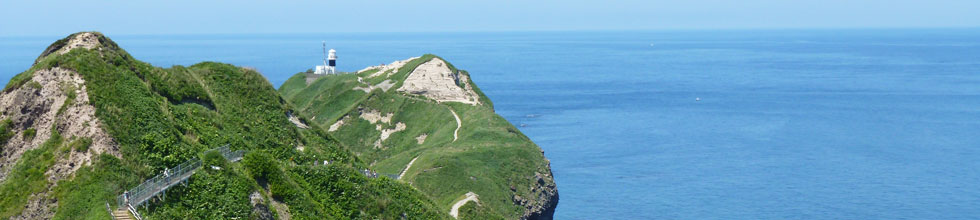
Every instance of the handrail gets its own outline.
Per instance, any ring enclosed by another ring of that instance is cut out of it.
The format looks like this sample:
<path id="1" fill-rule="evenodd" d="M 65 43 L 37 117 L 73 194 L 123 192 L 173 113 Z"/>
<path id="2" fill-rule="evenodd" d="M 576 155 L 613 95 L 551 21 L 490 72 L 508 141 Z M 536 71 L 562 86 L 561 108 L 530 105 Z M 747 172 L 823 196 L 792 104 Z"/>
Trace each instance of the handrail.
<path id="1" fill-rule="evenodd" d="M 141 216 L 131 204 L 127 204 L 128 208 L 127 208 L 133 215 L 137 220 L 142 220 L 142 218 Z"/>
<path id="2" fill-rule="evenodd" d="M 116 218 L 108 202 L 106 200 L 105 205 L 106 206 L 108 213 L 109 211 L 109 214 L 111 218 L 111 219 L 116 220 Z"/>
<path id="3" fill-rule="evenodd" d="M 119 207 L 124 207 L 130 205 L 138 206 L 143 204 L 153 197 L 171 187 L 189 178 L 202 164 L 201 160 L 196 156 L 174 167 L 166 169 L 163 173 L 153 177 L 145 181 L 139 185 L 126 191 L 124 194 L 117 196 L 116 201 Z M 227 144 L 221 147 L 205 151 L 206 154 L 212 151 L 217 151 L 228 160 L 234 162 L 242 159 L 245 151 L 241 150 L 231 151 Z"/>

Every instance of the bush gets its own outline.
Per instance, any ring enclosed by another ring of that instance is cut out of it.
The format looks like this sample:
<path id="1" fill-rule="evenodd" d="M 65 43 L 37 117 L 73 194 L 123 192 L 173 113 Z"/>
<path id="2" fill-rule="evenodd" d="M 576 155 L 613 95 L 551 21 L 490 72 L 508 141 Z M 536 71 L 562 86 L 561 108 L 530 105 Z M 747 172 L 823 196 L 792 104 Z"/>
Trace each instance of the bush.
<path id="1" fill-rule="evenodd" d="M 30 88 L 36 89 L 40 89 L 43 87 L 36 81 L 31 81 L 31 82 L 27 84 Z"/>
<path id="2" fill-rule="evenodd" d="M 296 187 L 283 181 L 284 182 L 278 183 L 274 183 L 269 185 L 270 192 L 272 193 L 273 198 L 279 201 L 290 201 L 297 198 L 298 194 Z"/>
<path id="3" fill-rule="evenodd" d="M 216 151 L 208 151 L 208 152 L 204 154 L 202 159 L 204 167 L 207 168 L 214 166 L 218 167 L 227 168 L 227 159 L 222 156 L 220 152 Z"/>
<path id="4" fill-rule="evenodd" d="M 36 135 L 36 129 L 32 128 L 28 128 L 30 129 L 26 129 L 23 134 L 23 139 L 26 140 L 32 140 Z"/>
<path id="5" fill-rule="evenodd" d="M 246 154 L 243 159 L 242 162 L 248 173 L 252 178 L 260 182 L 268 181 L 271 182 L 279 182 L 282 178 L 282 172 L 275 160 L 272 156 L 267 153 L 260 151 L 253 151 Z"/>
<path id="6" fill-rule="evenodd" d="M 2 121 L 0 121 L 0 145 L 5 145 L 10 138 L 13 137 L 14 134 L 11 128 L 13 124 L 11 120 L 10 119 L 6 119 Z"/>
<path id="7" fill-rule="evenodd" d="M 70 148 L 80 152 L 87 152 L 92 143 L 92 139 L 87 137 L 82 137 L 84 138 L 80 138 L 73 141 L 69 144 Z"/>

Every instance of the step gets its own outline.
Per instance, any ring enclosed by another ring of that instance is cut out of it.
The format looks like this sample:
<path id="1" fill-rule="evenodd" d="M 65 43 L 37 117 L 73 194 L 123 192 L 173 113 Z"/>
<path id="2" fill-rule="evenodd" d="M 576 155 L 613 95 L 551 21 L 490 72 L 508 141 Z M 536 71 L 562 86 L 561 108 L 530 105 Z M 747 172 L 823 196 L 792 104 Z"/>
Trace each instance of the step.
<path id="1" fill-rule="evenodd" d="M 129 210 L 125 210 L 120 209 L 113 211 L 112 214 L 113 217 L 118 220 L 131 220 L 133 219 L 128 211 Z"/>

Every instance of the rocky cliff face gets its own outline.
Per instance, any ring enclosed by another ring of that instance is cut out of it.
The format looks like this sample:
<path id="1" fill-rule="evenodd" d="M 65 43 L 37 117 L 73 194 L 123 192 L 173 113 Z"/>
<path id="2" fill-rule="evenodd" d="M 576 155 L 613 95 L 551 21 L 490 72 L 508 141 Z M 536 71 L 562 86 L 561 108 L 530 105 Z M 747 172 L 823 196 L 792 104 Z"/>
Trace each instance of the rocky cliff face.
<path id="1" fill-rule="evenodd" d="M 550 165 L 548 169 L 549 170 L 546 174 L 536 173 L 534 178 L 535 180 L 531 190 L 532 194 L 537 196 L 533 198 L 523 198 L 515 194 L 513 200 L 515 204 L 522 206 L 526 208 L 524 213 L 521 217 L 521 219 L 542 219 L 549 220 L 553 218 L 553 215 L 558 203 L 559 197 L 556 185 L 553 178 L 550 173 Z"/>
<path id="2" fill-rule="evenodd" d="M 90 165 L 94 155 L 106 153 L 119 157 L 118 145 L 105 131 L 101 122 L 95 115 L 95 108 L 90 104 L 84 80 L 75 71 L 59 68 L 35 70 L 31 79 L 20 87 L 11 89 L 0 94 L 0 120 L 9 120 L 9 132 L 14 134 L 3 146 L 0 156 L 0 181 L 6 179 L 11 170 L 25 152 L 36 149 L 55 135 L 70 141 L 79 141 L 88 143 L 85 149 L 71 149 L 59 152 L 54 163 L 45 173 L 48 185 L 47 190 L 32 195 L 23 213 L 12 219 L 45 219 L 53 217 L 53 210 L 56 203 L 47 196 L 59 180 L 70 178 L 81 166 Z"/>

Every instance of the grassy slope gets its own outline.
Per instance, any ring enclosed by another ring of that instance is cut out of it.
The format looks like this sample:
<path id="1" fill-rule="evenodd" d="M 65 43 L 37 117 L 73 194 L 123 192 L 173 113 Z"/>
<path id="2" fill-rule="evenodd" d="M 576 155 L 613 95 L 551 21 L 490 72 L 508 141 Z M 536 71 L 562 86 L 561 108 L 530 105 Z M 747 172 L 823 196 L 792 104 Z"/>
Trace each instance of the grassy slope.
<path id="1" fill-rule="evenodd" d="M 547 173 L 547 163 L 537 146 L 508 122 L 494 113 L 489 99 L 476 88 L 484 105 L 474 106 L 458 103 L 438 103 L 420 96 L 396 92 L 394 88 L 386 92 L 377 89 L 369 93 L 351 90 L 359 84 L 353 74 L 324 77 L 307 86 L 302 73 L 293 77 L 280 87 L 281 94 L 308 116 L 317 116 L 315 122 L 326 128 L 346 115 L 350 117 L 341 128 L 331 134 L 357 154 L 379 172 L 398 173 L 415 157 L 419 157 L 403 179 L 431 197 L 444 211 L 448 211 L 453 202 L 469 191 L 479 194 L 481 202 L 490 206 L 478 210 L 480 216 L 497 215 L 512 219 L 521 215 L 524 211 L 512 202 L 512 193 L 531 199 L 529 189 L 536 172 Z M 383 113 L 395 113 L 391 123 L 382 126 L 391 129 L 397 121 L 407 124 L 407 130 L 395 133 L 383 143 L 384 148 L 376 148 L 372 145 L 381 133 L 369 122 L 359 118 L 359 109 L 378 110 Z M 365 82 L 382 82 L 386 77 L 397 81 L 398 86 L 417 65 L 437 57 L 433 55 L 426 55 L 421 58 L 412 61 L 396 73 L 387 73 L 381 77 L 364 79 Z M 459 114 L 464 124 L 459 133 L 459 140 L 453 142 L 453 132 L 456 128 L 456 123 L 451 113 L 450 108 Z M 419 145 L 415 138 L 422 134 L 428 135 L 424 143 Z M 371 73 L 360 73 L 363 78 Z M 511 187 L 516 187 L 516 192 L 511 192 Z"/>
<path id="2" fill-rule="evenodd" d="M 270 155 L 271 163 L 286 174 L 281 180 L 262 185 L 248 174 L 250 170 L 237 164 L 227 164 L 223 172 L 200 172 L 192 177 L 188 186 L 171 190 L 166 201 L 153 203 L 144 215 L 161 218 L 220 219 L 250 216 L 252 210 L 247 198 L 252 191 L 270 192 L 273 197 L 289 192 L 293 195 L 283 199 L 295 218 L 396 218 L 402 214 L 427 218 L 446 218 L 444 214 L 435 212 L 434 204 L 412 188 L 383 179 L 368 179 L 354 171 L 365 166 L 344 147 L 322 131 L 299 129 L 289 122 L 286 115 L 290 108 L 263 76 L 257 72 L 225 64 L 206 62 L 187 67 L 159 68 L 136 60 L 110 40 L 99 35 L 103 50 L 76 49 L 64 55 L 53 54 L 39 59 L 35 66 L 14 78 L 7 89 L 23 85 L 29 79 L 34 70 L 59 67 L 75 70 L 83 76 L 98 118 L 104 122 L 105 128 L 120 145 L 123 160 L 103 154 L 92 166 L 83 167 L 74 178 L 60 182 L 53 195 L 59 203 L 56 219 L 103 219 L 107 216 L 103 202 L 112 200 L 114 196 L 169 167 L 198 156 L 205 150 L 228 143 L 235 149 L 243 149 Z M 24 161 L 38 157 L 45 162 L 58 157 L 57 149 L 65 148 L 61 140 L 52 140 L 53 144 L 27 152 L 6 181 L 0 183 L 0 196 L 17 196 L 10 188 L 18 188 L 26 182 L 45 185 L 43 174 L 50 162 L 28 163 Z M 323 169 L 312 166 L 314 160 L 325 159 L 339 162 L 331 166 L 338 178 L 331 181 L 309 180 L 314 176 L 306 170 Z M 340 186 L 330 193 L 351 195 L 367 195 L 390 203 L 380 204 L 357 200 L 349 203 L 335 203 L 338 199 L 313 186 Z M 2 201 L 0 205 L 0 219 L 18 214 L 27 197 L 15 197 L 24 199 Z M 305 151 L 295 151 L 296 144 L 305 146 Z"/>

